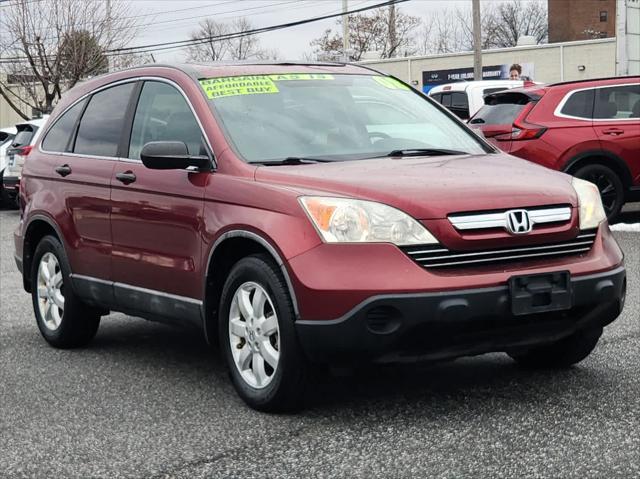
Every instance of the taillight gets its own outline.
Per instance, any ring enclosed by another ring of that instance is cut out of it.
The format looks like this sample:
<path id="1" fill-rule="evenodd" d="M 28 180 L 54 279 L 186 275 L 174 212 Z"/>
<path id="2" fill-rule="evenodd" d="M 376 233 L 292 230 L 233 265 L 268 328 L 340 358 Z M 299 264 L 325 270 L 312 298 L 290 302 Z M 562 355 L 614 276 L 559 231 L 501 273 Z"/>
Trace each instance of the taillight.
<path id="1" fill-rule="evenodd" d="M 513 123 L 510 139 L 514 141 L 527 140 L 539 138 L 546 130 L 548 128 L 541 126 L 524 121 L 530 112 L 535 107 L 536 102 L 529 102 L 522 110 Z"/>
<path id="2" fill-rule="evenodd" d="M 31 151 L 33 147 L 31 146 L 25 146 L 18 149 L 17 150 L 17 154 L 23 156 L 28 156 Z"/>

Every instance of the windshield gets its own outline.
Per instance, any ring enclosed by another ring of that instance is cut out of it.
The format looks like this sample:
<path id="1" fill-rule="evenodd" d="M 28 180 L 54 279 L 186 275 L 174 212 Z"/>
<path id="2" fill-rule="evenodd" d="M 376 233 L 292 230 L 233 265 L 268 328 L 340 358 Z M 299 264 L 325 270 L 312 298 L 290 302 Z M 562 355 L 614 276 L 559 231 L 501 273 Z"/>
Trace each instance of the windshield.
<path id="1" fill-rule="evenodd" d="M 407 86 L 389 77 L 365 75 L 291 74 L 202 79 L 200 83 L 235 149 L 248 162 L 278 161 L 287 158 L 318 158 L 334 160 L 361 159 L 386 155 L 393 151 L 414 149 L 449 150 L 472 154 L 481 154 L 490 151 L 475 136 Z"/>

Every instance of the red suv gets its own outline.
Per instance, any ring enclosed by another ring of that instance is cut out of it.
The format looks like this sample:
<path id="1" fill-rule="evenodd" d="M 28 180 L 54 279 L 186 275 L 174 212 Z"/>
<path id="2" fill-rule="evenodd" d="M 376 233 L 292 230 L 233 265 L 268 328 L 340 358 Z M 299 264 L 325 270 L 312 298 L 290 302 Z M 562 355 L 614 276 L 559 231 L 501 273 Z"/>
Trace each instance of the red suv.
<path id="1" fill-rule="evenodd" d="M 613 78 L 561 83 L 541 86 L 534 86 L 494 93 L 485 97 L 485 105 L 470 121 L 471 126 L 479 129 L 494 145 L 511 154 L 595 183 L 599 188 L 605 210 L 609 219 L 617 215 L 626 201 L 640 201 L 640 77 L 619 77 Z"/>
<path id="2" fill-rule="evenodd" d="M 284 63 L 265 65 L 148 66 L 110 74 L 86 82 L 65 94 L 25 164 L 20 188 L 22 215 L 15 237 L 16 261 L 32 299 L 38 328 L 53 347 L 81 347 L 95 336 L 101 318 L 111 310 L 201 329 L 209 342 L 219 345 L 238 393 L 249 405 L 262 410 L 282 410 L 298 405 L 312 364 L 342 365 L 360 361 L 436 360 L 503 350 L 525 366 L 564 367 L 584 359 L 596 345 L 604 327 L 623 310 L 626 284 L 623 255 L 610 232 L 595 185 L 498 152 L 438 104 L 398 80 L 357 65 Z"/>

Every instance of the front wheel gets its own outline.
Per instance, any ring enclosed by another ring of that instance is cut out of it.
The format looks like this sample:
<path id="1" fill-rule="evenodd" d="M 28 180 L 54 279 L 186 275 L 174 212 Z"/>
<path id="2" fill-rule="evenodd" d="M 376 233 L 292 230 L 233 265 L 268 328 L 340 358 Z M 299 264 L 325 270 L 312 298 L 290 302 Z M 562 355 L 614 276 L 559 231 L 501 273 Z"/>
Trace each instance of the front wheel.
<path id="1" fill-rule="evenodd" d="M 231 379 L 238 394 L 252 408 L 267 412 L 275 412 L 292 410 L 299 406 L 304 393 L 307 376 L 307 363 L 298 343 L 294 325 L 295 317 L 291 298 L 281 273 L 278 268 L 268 256 L 258 254 L 241 259 L 232 269 L 225 283 L 221 297 L 219 322 L 219 337 L 221 349 L 228 366 Z"/>
<path id="2" fill-rule="evenodd" d="M 70 285 L 70 269 L 63 246 L 58 239 L 52 236 L 45 236 L 36 247 L 31 274 L 31 282 L 32 300 L 38 328 L 46 341 L 51 345 L 58 348 L 71 348 L 83 346 L 90 342 L 97 332 L 100 321 L 100 314 L 97 310 L 86 305 L 75 295 Z"/>
<path id="3" fill-rule="evenodd" d="M 593 350 L 597 344 L 603 331 L 601 327 L 597 327 L 579 331 L 568 337 L 556 342 L 550 344 L 528 349 L 525 351 L 509 354 L 514 360 L 524 367 L 535 369 L 560 369 L 567 368 L 585 359 Z"/>

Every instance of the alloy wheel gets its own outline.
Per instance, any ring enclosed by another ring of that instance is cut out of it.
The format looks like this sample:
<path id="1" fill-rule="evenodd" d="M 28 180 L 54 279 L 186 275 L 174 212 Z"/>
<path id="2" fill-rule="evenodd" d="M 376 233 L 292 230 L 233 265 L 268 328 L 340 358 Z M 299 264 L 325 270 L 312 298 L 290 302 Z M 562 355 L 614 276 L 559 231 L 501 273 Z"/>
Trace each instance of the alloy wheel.
<path id="1" fill-rule="evenodd" d="M 250 386 L 257 389 L 265 388 L 272 380 L 277 370 L 280 354 L 280 338 L 277 314 L 272 301 L 265 289 L 260 285 L 254 282 L 246 282 L 239 287 L 234 294 L 230 309 L 229 320 L 229 340 L 234 363 L 245 382 Z"/>
<path id="2" fill-rule="evenodd" d="M 53 331 L 58 329 L 62 321 L 65 300 L 62 292 L 63 280 L 62 271 L 58 260 L 54 254 L 49 252 L 44 254 L 40 260 L 38 269 L 37 290 L 38 304 L 40 315 L 46 328 Z"/>

